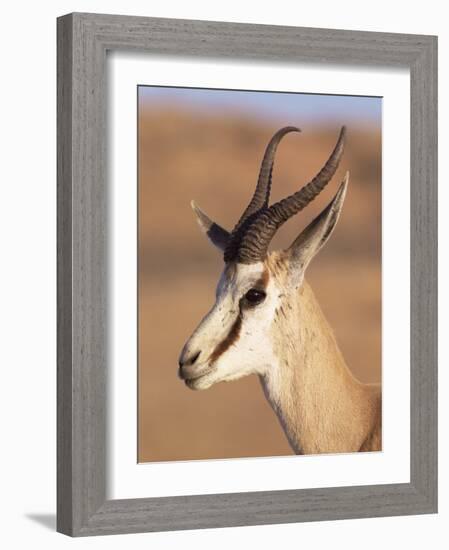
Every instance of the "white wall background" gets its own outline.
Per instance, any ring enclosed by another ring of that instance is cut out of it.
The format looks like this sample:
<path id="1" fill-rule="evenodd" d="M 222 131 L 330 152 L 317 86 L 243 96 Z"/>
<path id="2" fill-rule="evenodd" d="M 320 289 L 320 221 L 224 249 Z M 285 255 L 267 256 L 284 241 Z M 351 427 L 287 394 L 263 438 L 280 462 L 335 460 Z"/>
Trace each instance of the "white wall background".
<path id="1" fill-rule="evenodd" d="M 30 545 L 48 548 L 120 548 L 125 544 L 138 548 L 219 548 L 253 546 L 268 548 L 276 545 L 374 549 L 396 545 L 410 549 L 446 547 L 449 515 L 448 472 L 449 445 L 446 440 L 449 399 L 445 398 L 449 377 L 444 365 L 449 364 L 447 349 L 441 344 L 440 398 L 440 514 L 432 516 L 375 519 L 123 536 L 71 540 L 54 532 L 55 517 L 55 360 L 56 302 L 55 298 L 56 194 L 55 190 L 56 144 L 56 16 L 73 11 L 84 11 L 166 17 L 427 34 L 439 34 L 441 99 L 449 97 L 449 36 L 444 4 L 435 0 L 420 2 L 394 2 L 383 0 L 368 4 L 354 0 L 307 2 L 300 3 L 283 0 L 271 2 L 228 0 L 224 2 L 169 0 L 157 3 L 134 0 L 110 2 L 95 0 L 25 2 L 17 0 L 3 5 L 1 41 L 0 130 L 1 147 L 0 178 L 0 324 L 1 376 L 0 394 L 1 422 L 0 493 L 1 541 L 4 548 L 16 548 Z M 449 146 L 445 124 L 449 123 L 447 102 L 440 101 L 440 128 L 441 185 L 440 206 L 449 203 L 446 157 Z M 441 283 L 440 332 L 444 338 L 449 322 L 444 306 L 448 306 L 448 292 Z M 441 247 L 440 281 L 448 281 L 447 247 Z M 441 215 L 440 232 L 442 241 L 449 228 L 448 216 Z"/>

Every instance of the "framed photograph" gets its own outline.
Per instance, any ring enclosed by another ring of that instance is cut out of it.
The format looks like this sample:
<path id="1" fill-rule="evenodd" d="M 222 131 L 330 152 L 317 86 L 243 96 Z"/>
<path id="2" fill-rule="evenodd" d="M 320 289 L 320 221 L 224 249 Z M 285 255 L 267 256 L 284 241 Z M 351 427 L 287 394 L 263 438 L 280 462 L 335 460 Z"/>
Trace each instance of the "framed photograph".
<path id="1" fill-rule="evenodd" d="M 78 536 L 431 513 L 437 509 L 437 38 L 429 36 L 70 13 L 58 19 L 58 532 Z"/>

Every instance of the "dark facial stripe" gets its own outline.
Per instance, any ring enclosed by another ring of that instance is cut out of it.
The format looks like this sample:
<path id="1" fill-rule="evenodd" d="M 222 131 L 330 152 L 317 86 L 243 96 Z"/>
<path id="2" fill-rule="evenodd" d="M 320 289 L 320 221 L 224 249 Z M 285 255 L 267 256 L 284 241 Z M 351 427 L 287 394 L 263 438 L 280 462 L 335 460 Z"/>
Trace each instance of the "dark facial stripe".
<path id="1" fill-rule="evenodd" d="M 236 342 L 239 338 L 242 324 L 242 316 L 240 311 L 239 314 L 226 337 L 214 350 L 210 358 L 211 363 L 215 362 L 224 352 L 228 350 L 230 346 Z M 265 268 L 260 278 L 253 286 L 259 289 L 266 289 L 269 279 L 269 271 Z M 233 274 L 234 267 L 231 263 L 226 272 L 227 278 L 230 278 Z"/>
<path id="2" fill-rule="evenodd" d="M 241 312 L 239 314 L 225 339 L 217 346 L 211 356 L 210 361 L 212 363 L 216 361 L 232 344 L 238 340 L 240 333 L 242 322 Z"/>
<path id="3" fill-rule="evenodd" d="M 265 268 L 260 278 L 253 286 L 255 288 L 262 289 L 266 290 L 269 280 L 270 276 L 268 270 Z"/>

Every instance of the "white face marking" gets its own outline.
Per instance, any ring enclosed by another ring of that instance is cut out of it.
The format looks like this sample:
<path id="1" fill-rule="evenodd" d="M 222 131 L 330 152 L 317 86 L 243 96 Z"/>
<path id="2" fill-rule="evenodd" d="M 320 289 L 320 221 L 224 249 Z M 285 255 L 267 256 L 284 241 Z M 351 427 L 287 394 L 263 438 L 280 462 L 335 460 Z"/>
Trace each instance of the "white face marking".
<path id="1" fill-rule="evenodd" d="M 234 269 L 224 270 L 217 287 L 215 304 L 199 325 L 185 345 L 181 354 L 183 364 L 181 377 L 185 379 L 188 386 L 193 389 L 205 389 L 217 382 L 234 380 L 253 373 L 264 375 L 275 362 L 270 339 L 270 330 L 278 301 L 279 291 L 270 277 L 264 290 L 260 283 L 263 279 L 265 268 L 263 262 L 253 264 L 236 264 Z M 257 305 L 251 306 L 242 299 L 251 288 L 261 288 L 267 293 L 265 299 Z M 199 351 L 199 357 L 189 366 L 187 359 L 195 356 Z"/>

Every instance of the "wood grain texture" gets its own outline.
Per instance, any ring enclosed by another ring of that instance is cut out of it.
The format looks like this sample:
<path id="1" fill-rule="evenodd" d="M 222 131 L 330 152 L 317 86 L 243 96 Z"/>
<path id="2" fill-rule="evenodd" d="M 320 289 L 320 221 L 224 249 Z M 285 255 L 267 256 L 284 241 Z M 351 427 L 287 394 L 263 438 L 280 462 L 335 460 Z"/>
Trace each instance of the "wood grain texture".
<path id="1" fill-rule="evenodd" d="M 89 14 L 71 14 L 58 19 L 58 481 L 57 530 L 75 536 L 295 522 L 436 512 L 437 504 L 437 151 L 437 38 L 430 36 L 255 25 Z M 107 272 L 108 268 L 108 202 L 106 164 L 106 54 L 107 50 L 133 50 L 137 52 L 216 58 L 246 58 L 284 62 L 301 61 L 338 64 L 361 64 L 410 68 L 411 78 L 411 483 L 352 487 L 119 500 L 106 501 L 106 433 L 108 342 Z"/>
<path id="2" fill-rule="evenodd" d="M 72 309 L 71 294 L 72 290 L 71 225 L 72 216 L 71 175 L 72 156 L 71 143 L 72 107 L 71 95 L 72 89 L 72 58 L 70 54 L 72 42 L 72 34 L 71 19 L 65 18 L 58 21 L 57 68 L 58 73 L 57 86 L 58 106 L 57 129 L 58 148 L 57 169 L 57 250 L 58 254 L 57 271 L 57 316 L 58 320 L 57 343 L 57 498 L 58 505 L 57 526 L 58 531 L 69 533 L 72 527 L 72 436 L 71 432 L 73 403 L 71 374 L 72 356 L 72 326 L 71 321 Z M 60 513 L 62 504 L 64 512 Z"/>

